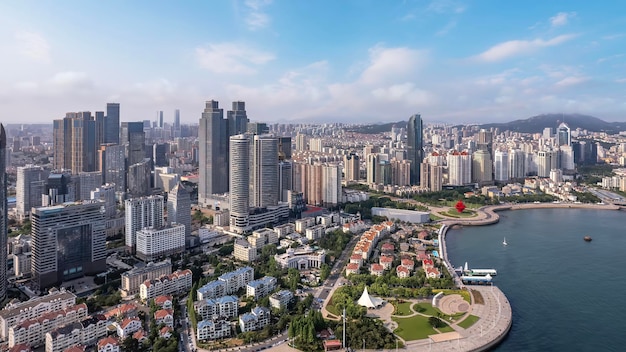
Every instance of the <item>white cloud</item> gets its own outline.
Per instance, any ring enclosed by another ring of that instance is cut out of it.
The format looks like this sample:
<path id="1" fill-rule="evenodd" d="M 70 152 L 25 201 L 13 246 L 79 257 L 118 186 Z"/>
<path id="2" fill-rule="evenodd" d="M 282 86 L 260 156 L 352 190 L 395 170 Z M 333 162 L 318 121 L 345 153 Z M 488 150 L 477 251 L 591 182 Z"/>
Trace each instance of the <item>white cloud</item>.
<path id="1" fill-rule="evenodd" d="M 626 83 L 626 78 L 622 78 L 620 79 L 616 79 L 615 82 L 620 83 Z"/>
<path id="2" fill-rule="evenodd" d="M 38 33 L 25 31 L 19 31 L 15 33 L 14 37 L 17 43 L 19 53 L 25 57 L 37 62 L 44 63 L 50 63 L 51 59 L 50 52 L 50 46 L 44 37 Z"/>
<path id="3" fill-rule="evenodd" d="M 447 34 L 449 32 L 456 27 L 457 23 L 455 20 L 448 22 L 445 26 L 436 33 L 436 35 L 442 36 Z"/>
<path id="4" fill-rule="evenodd" d="M 570 19 L 575 17 L 576 16 L 576 12 L 559 12 L 554 16 L 550 18 L 550 22 L 552 26 L 553 27 L 557 27 L 566 25 Z"/>
<path id="5" fill-rule="evenodd" d="M 368 66 L 362 73 L 360 79 L 363 83 L 370 84 L 376 84 L 394 82 L 412 77 L 426 64 L 428 53 L 425 51 L 413 49 L 405 47 L 389 48 L 378 45 L 369 50 L 370 61 Z"/>
<path id="6" fill-rule="evenodd" d="M 257 30 L 265 28 L 269 26 L 271 22 L 270 16 L 265 12 L 264 13 L 264 8 L 272 3 L 272 0 L 247 0 L 244 2 L 247 12 L 245 21 L 248 26 L 249 30 Z"/>
<path id="7" fill-rule="evenodd" d="M 228 43 L 221 43 L 219 44 L 212 44 L 202 47 L 197 47 L 195 51 L 197 61 L 200 66 L 208 70 L 216 73 L 237 74 L 252 74 L 256 72 L 257 67 L 275 59 L 273 54 L 248 47 L 240 44 Z"/>
<path id="8" fill-rule="evenodd" d="M 500 43 L 492 47 L 475 57 L 480 61 L 489 62 L 500 61 L 515 56 L 522 55 L 531 53 L 541 48 L 549 47 L 559 45 L 576 37 L 574 34 L 567 34 L 565 35 L 561 35 L 548 40 L 539 39 L 529 40 L 514 40 Z"/>
<path id="9" fill-rule="evenodd" d="M 581 76 L 570 76 L 562 79 L 555 83 L 555 86 L 560 87 L 567 87 L 581 84 L 586 82 L 590 80 L 590 78 L 589 77 Z"/>

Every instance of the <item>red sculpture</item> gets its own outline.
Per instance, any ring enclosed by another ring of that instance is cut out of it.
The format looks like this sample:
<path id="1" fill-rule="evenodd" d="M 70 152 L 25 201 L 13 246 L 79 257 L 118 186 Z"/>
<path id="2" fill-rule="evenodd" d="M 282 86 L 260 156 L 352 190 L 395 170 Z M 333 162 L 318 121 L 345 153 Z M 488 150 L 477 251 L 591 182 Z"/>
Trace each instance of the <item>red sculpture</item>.
<path id="1" fill-rule="evenodd" d="M 460 200 L 456 203 L 455 207 L 458 212 L 458 213 L 462 213 L 465 209 L 466 207 L 464 203 Z"/>

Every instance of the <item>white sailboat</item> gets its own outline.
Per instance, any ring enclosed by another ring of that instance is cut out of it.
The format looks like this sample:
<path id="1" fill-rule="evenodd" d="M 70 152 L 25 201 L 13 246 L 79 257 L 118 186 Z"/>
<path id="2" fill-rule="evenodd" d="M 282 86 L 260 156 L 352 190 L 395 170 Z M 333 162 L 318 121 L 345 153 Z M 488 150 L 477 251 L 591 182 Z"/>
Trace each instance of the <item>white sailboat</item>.
<path id="1" fill-rule="evenodd" d="M 505 246 L 507 246 L 508 245 L 506 241 L 506 239 L 505 237 L 502 244 Z"/>

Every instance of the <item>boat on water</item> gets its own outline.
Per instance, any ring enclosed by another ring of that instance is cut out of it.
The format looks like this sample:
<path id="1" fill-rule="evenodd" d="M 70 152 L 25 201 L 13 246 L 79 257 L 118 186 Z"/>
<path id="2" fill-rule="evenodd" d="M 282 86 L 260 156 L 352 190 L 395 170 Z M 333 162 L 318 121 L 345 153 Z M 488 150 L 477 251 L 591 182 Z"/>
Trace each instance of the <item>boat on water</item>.
<path id="1" fill-rule="evenodd" d="M 591 240 L 593 239 L 589 236 L 584 236 L 584 241 L 589 242 L 593 241 Z"/>
<path id="2" fill-rule="evenodd" d="M 505 237 L 502 244 L 505 246 L 507 246 L 508 245 L 506 241 L 506 239 Z"/>

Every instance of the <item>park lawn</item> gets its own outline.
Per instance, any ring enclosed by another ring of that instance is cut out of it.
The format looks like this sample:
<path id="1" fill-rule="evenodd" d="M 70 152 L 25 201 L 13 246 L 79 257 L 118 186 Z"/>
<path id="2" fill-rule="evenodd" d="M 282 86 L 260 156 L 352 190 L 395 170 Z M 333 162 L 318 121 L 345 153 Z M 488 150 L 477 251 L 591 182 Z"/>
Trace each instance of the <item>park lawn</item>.
<path id="1" fill-rule="evenodd" d="M 453 208 L 442 214 L 444 215 L 457 218 L 465 218 L 476 217 L 477 213 L 473 211 L 465 209 L 462 213 L 460 213 L 455 209 Z"/>
<path id="2" fill-rule="evenodd" d="M 478 316 L 470 315 L 462 321 L 457 324 L 458 325 L 463 328 L 466 329 L 470 327 L 476 323 L 480 318 Z"/>
<path id="3" fill-rule="evenodd" d="M 435 221 L 443 219 L 443 218 L 432 213 L 430 213 L 430 219 L 431 221 Z"/>
<path id="4" fill-rule="evenodd" d="M 402 316 L 406 316 L 411 314 L 414 312 L 410 309 L 411 305 L 411 302 L 406 302 L 402 303 L 393 305 L 395 306 L 394 315 Z"/>
<path id="5" fill-rule="evenodd" d="M 428 317 L 417 315 L 412 317 L 406 318 L 402 318 L 392 317 L 393 320 L 398 323 L 398 328 L 393 332 L 397 335 L 406 341 L 410 341 L 424 339 L 430 335 L 437 334 L 437 333 L 428 322 Z"/>
<path id="6" fill-rule="evenodd" d="M 445 327 L 439 328 L 437 329 L 442 333 L 452 332 L 455 331 L 451 326 L 447 325 Z"/>
<path id="7" fill-rule="evenodd" d="M 432 306 L 430 303 L 418 303 L 414 304 L 413 309 L 414 311 L 425 315 L 433 316 L 437 316 L 437 314 L 441 312 L 440 311 Z"/>
<path id="8" fill-rule="evenodd" d="M 341 314 L 338 310 L 334 303 L 333 298 L 332 296 L 326 307 L 326 310 L 330 313 L 336 316 L 341 316 Z M 333 294 L 333 297 L 335 292 L 336 294 L 336 290 Z"/>

